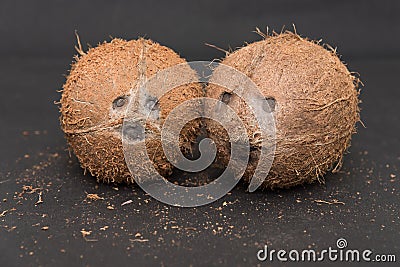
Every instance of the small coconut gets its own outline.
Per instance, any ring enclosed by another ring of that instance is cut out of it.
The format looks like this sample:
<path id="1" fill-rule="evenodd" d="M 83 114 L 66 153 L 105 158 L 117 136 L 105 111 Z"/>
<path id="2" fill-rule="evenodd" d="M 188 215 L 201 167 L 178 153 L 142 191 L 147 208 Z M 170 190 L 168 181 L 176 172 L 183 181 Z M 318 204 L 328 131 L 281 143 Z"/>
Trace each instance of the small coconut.
<path id="1" fill-rule="evenodd" d="M 333 49 L 328 49 L 318 43 L 301 37 L 295 33 L 289 32 L 267 36 L 263 40 L 252 43 L 226 56 L 221 62 L 238 70 L 247 75 L 257 86 L 270 105 L 275 119 L 276 131 L 276 149 L 272 166 L 263 184 L 267 188 L 285 188 L 306 182 L 310 183 L 317 180 L 323 183 L 323 175 L 329 170 L 335 172 L 340 168 L 344 152 L 349 147 L 352 134 L 356 132 L 355 124 L 359 121 L 358 79 L 353 76 L 339 58 Z M 224 101 L 235 110 L 246 126 L 251 147 L 248 167 L 243 178 L 249 182 L 257 165 L 260 152 L 259 129 L 250 108 L 232 91 L 222 87 L 210 84 L 206 89 L 206 96 Z M 214 121 L 208 120 L 207 125 L 208 133 L 217 145 L 218 152 L 217 165 L 226 167 L 230 154 L 230 144 L 225 135 L 221 134 L 221 126 Z"/>
<path id="2" fill-rule="evenodd" d="M 130 95 L 137 93 L 140 83 L 162 70 L 178 64 L 187 62 L 171 49 L 149 40 L 142 39 L 127 41 L 120 39 L 114 39 L 109 42 L 104 42 L 86 53 L 79 49 L 80 55 L 72 66 L 71 70 L 63 87 L 60 110 L 61 114 L 60 121 L 68 142 L 83 168 L 88 171 L 100 181 L 118 183 L 123 182 L 130 183 L 134 180 L 128 169 L 124 158 L 122 142 L 122 126 Z M 166 158 L 161 145 L 160 130 L 164 120 L 171 110 L 184 101 L 204 94 L 202 88 L 193 84 L 188 84 L 174 89 L 160 98 L 156 106 L 159 110 L 160 116 L 151 120 L 146 129 L 147 136 L 145 141 L 147 150 L 158 172 L 164 176 L 169 175 L 173 168 Z M 200 126 L 192 124 L 201 122 L 196 121 L 184 128 L 181 133 L 182 146 L 181 150 L 190 152 L 192 144 L 196 138 L 196 129 Z M 148 106 L 151 101 L 155 101 L 154 96 L 148 95 L 138 105 Z"/>

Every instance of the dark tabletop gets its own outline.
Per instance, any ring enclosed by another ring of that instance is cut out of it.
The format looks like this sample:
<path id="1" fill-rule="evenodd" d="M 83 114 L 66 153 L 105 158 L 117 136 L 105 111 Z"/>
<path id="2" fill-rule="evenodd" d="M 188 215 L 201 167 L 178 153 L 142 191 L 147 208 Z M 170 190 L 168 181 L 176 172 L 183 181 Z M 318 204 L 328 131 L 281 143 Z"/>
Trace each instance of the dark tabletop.
<path id="1" fill-rule="evenodd" d="M 138 186 L 125 186 L 98 184 L 94 178 L 83 172 L 74 156 L 70 156 L 58 119 L 58 106 L 53 103 L 61 98 L 58 92 L 64 81 L 73 51 L 67 56 L 46 55 L 42 50 L 39 56 L 26 55 L 3 57 L 0 64 L 0 266 L 44 265 L 49 266 L 123 266 L 164 265 L 169 266 L 252 265 L 263 264 L 257 260 L 257 251 L 267 245 L 271 249 L 311 249 L 319 250 L 335 246 L 338 238 L 346 238 L 349 248 L 362 250 L 370 249 L 377 254 L 395 254 L 400 261 L 400 171 L 400 90 L 399 85 L 400 57 L 387 55 L 364 55 L 349 57 L 348 64 L 350 69 L 359 72 L 365 85 L 361 93 L 361 118 L 365 126 L 357 125 L 358 130 L 344 159 L 344 165 L 339 173 L 326 175 L 324 184 L 305 185 L 286 190 L 246 192 L 246 185 L 241 183 L 223 198 L 209 205 L 193 208 L 179 208 L 162 204 L 144 193 Z M 87 198 L 88 194 L 97 194 L 98 200 Z M 204 61 L 214 57 L 213 50 Z"/>

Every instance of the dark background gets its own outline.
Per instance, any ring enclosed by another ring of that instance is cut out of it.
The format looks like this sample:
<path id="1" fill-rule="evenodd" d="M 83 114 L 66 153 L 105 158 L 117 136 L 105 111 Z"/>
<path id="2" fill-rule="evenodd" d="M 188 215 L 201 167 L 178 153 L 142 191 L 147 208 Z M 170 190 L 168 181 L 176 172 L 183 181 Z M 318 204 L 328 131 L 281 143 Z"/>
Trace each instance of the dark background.
<path id="1" fill-rule="evenodd" d="M 400 92 L 398 77 L 400 66 L 400 3 L 396 1 L 126 1 L 49 1 L 1 1 L 0 8 L 0 258 L 1 266 L 10 266 L 139 265 L 171 266 L 250 265 L 258 264 L 256 252 L 266 244 L 272 249 L 323 249 L 334 245 L 339 236 L 346 238 L 351 249 L 371 249 L 376 253 L 400 254 L 399 182 L 400 172 L 399 108 Z M 301 186 L 288 190 L 245 192 L 246 185 L 240 184 L 230 194 L 208 206 L 186 209 L 170 207 L 153 200 L 137 187 L 112 187 L 96 183 L 94 178 L 83 174 L 74 156 L 70 158 L 58 121 L 58 108 L 53 102 L 59 100 L 61 88 L 74 54 L 75 30 L 79 33 L 85 49 L 114 36 L 128 39 L 145 36 L 172 48 L 188 60 L 210 60 L 224 56 L 221 52 L 206 46 L 205 41 L 228 50 L 261 38 L 253 32 L 256 27 L 278 31 L 285 25 L 291 30 L 293 22 L 301 35 L 321 40 L 337 48 L 350 70 L 359 72 L 365 85 L 361 93 L 361 117 L 366 127 L 359 126 L 340 174 L 326 175 L 326 183 Z M 104 199 L 95 201 L 84 200 L 87 193 L 96 193 Z M 84 238 L 81 233 L 82 228 L 92 233 Z M 319 200 L 344 203 L 330 204 L 318 203 Z M 40 191 L 44 202 L 36 205 Z M 133 200 L 129 205 L 120 206 L 126 200 Z"/>
<path id="2" fill-rule="evenodd" d="M 259 39 L 252 31 L 257 27 L 263 30 L 268 26 L 278 32 L 284 25 L 291 30 L 293 22 L 300 34 L 315 39 L 322 39 L 333 46 L 337 46 L 346 59 L 373 58 L 391 58 L 399 56 L 398 43 L 400 39 L 398 33 L 400 21 L 398 13 L 400 6 L 399 1 L 348 1 L 344 0 L 328 1 L 313 1 L 309 0 L 297 1 L 174 1 L 72 1 L 55 0 L 51 1 L 2 1 L 0 15 L 1 19 L 0 32 L 3 40 L 1 44 L 1 57 L 66 58 L 70 61 L 75 43 L 74 30 L 78 30 L 83 42 L 93 45 L 108 40 L 110 36 L 130 39 L 145 36 L 170 47 L 189 60 L 204 60 L 222 56 L 221 54 L 203 45 L 206 42 L 225 48 L 242 46 L 244 42 Z"/>

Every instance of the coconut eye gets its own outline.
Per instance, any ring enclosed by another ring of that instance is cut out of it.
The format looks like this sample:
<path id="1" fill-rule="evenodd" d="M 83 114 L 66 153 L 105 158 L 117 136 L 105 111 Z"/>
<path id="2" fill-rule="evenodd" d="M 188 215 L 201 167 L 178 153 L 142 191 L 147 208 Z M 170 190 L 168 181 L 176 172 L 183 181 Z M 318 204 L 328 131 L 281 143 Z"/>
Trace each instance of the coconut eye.
<path id="1" fill-rule="evenodd" d="M 231 96 L 232 98 L 232 93 L 228 92 L 224 92 L 223 94 L 222 92 L 220 99 L 223 103 L 228 104 L 228 101 L 229 103 Z"/>
<path id="2" fill-rule="evenodd" d="M 123 127 L 123 133 L 125 137 L 128 142 L 138 142 L 144 140 L 145 136 L 144 134 L 144 130 L 141 124 L 136 122 L 128 122 L 128 124 Z"/>
<path id="3" fill-rule="evenodd" d="M 154 110 L 157 111 L 159 111 L 159 102 L 157 98 L 158 97 L 147 96 L 145 99 L 144 103 L 143 103 L 147 111 L 151 111 L 150 112 Z"/>
<path id="4" fill-rule="evenodd" d="M 158 98 L 154 96 L 149 95 L 145 95 L 143 99 L 139 100 L 140 101 L 139 104 L 140 104 L 139 108 L 139 112 L 140 112 L 149 116 L 149 118 L 156 120 L 158 120 L 160 116 L 160 104 Z"/>
<path id="5" fill-rule="evenodd" d="M 127 100 L 127 97 L 125 96 L 121 96 L 117 98 L 113 101 L 112 106 L 114 109 L 122 107 L 126 104 Z"/>
<path id="6" fill-rule="evenodd" d="M 265 100 L 267 101 L 268 107 L 264 107 L 264 110 L 268 112 L 274 112 L 275 110 L 276 102 L 275 98 L 271 97 L 266 97 Z"/>

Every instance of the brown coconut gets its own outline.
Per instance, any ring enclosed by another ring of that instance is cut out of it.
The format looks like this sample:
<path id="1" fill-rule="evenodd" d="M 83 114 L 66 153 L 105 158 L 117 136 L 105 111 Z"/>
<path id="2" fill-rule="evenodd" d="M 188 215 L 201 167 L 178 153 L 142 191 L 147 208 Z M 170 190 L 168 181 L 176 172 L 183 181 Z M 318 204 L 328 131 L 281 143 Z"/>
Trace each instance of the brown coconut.
<path id="1" fill-rule="evenodd" d="M 60 119 L 62 128 L 69 144 L 85 171 L 87 170 L 100 181 L 107 182 L 133 182 L 133 178 L 126 165 L 123 152 L 122 141 L 122 125 L 130 93 L 136 93 L 140 83 L 152 76 L 159 71 L 178 64 L 187 62 L 171 49 L 149 40 L 142 39 L 127 41 L 120 39 L 113 39 L 112 41 L 103 43 L 85 53 L 79 49 L 80 55 L 73 64 L 63 88 L 60 111 L 61 115 Z M 158 106 L 160 114 L 159 118 L 148 122 L 146 130 L 148 136 L 145 141 L 148 154 L 150 155 L 158 172 L 164 176 L 169 175 L 173 168 L 164 155 L 161 143 L 159 130 L 169 112 L 183 101 L 196 97 L 202 96 L 203 92 L 202 88 L 194 84 L 173 89 L 159 100 Z M 182 130 L 180 138 L 183 152 L 190 151 L 196 136 L 199 121 L 195 121 Z"/>
<path id="2" fill-rule="evenodd" d="M 266 188 L 285 188 L 299 184 L 317 181 L 323 182 L 323 175 L 329 170 L 336 172 L 341 166 L 343 154 L 349 146 L 352 134 L 356 132 L 355 124 L 359 121 L 358 79 L 353 76 L 337 56 L 336 52 L 291 32 L 287 32 L 270 36 L 266 36 L 263 40 L 252 43 L 229 54 L 221 62 L 246 74 L 258 87 L 272 108 L 276 126 L 276 148 L 274 160 L 270 171 L 262 185 Z M 222 100 L 235 110 L 246 126 L 251 147 L 249 163 L 243 178 L 249 182 L 257 164 L 260 151 L 260 139 L 259 130 L 254 116 L 244 101 L 227 89 L 211 84 L 206 89 L 207 96 L 213 98 Z M 226 136 L 221 134 L 221 126 L 214 121 L 207 120 L 207 129 L 210 136 L 216 143 L 218 150 L 217 165 L 225 167 L 229 161 L 230 151 L 230 143 Z"/>

